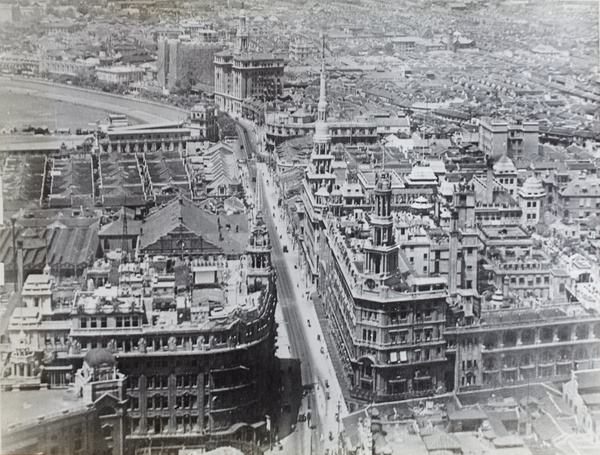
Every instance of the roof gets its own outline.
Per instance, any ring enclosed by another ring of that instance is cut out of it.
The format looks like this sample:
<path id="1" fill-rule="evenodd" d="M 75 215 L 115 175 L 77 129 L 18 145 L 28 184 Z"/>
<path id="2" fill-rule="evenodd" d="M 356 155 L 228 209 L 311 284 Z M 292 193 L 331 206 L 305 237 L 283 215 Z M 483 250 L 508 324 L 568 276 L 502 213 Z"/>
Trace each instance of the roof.
<path id="1" fill-rule="evenodd" d="M 600 370 L 587 370 L 582 371 L 578 371 L 574 373 L 576 378 L 579 392 L 582 393 L 582 391 L 596 389 L 600 389 Z"/>
<path id="2" fill-rule="evenodd" d="M 140 246 L 142 250 L 154 244 L 161 238 L 168 235 L 181 228 L 185 229 L 203 238 L 208 249 L 212 245 L 226 254 L 243 254 L 247 243 L 249 230 L 246 214 L 214 214 L 194 205 L 192 201 L 186 197 L 182 196 L 171 201 L 147 217 L 142 224 L 142 231 L 140 235 Z"/>
<path id="3" fill-rule="evenodd" d="M 99 246 L 99 241 L 98 232 L 99 228 L 97 219 L 85 219 L 89 224 L 86 226 L 65 226 L 56 222 L 51 227 L 52 229 L 48 243 L 48 249 L 47 264 L 53 267 L 78 267 L 90 264 L 94 259 Z"/>
<path id="4" fill-rule="evenodd" d="M 533 176 L 529 176 L 525 181 L 522 187 L 519 192 L 520 196 L 531 197 L 543 197 L 546 193 L 541 181 L 541 180 Z"/>
<path id="5" fill-rule="evenodd" d="M 494 174 L 516 174 L 517 170 L 513 162 L 507 155 L 503 155 L 493 166 Z"/>
<path id="6" fill-rule="evenodd" d="M 452 410 L 449 409 L 447 412 L 448 419 L 451 421 L 460 420 L 483 420 L 487 419 L 486 413 L 477 407 L 478 408 L 467 408 Z"/>
<path id="7" fill-rule="evenodd" d="M 561 430 L 555 423 L 555 421 L 545 414 L 541 414 L 540 416 L 533 420 L 532 425 L 534 431 L 542 441 L 550 441 L 554 438 L 562 434 Z"/>
<path id="8" fill-rule="evenodd" d="M 440 433 L 432 435 L 423 437 L 423 440 L 428 451 L 441 450 L 461 450 L 461 446 L 457 439 L 453 436 L 449 434 L 445 433 Z"/>
<path id="9" fill-rule="evenodd" d="M 0 414 L 0 422 L 3 426 L 3 434 L 7 427 L 12 424 L 16 424 L 28 422 L 35 422 L 34 425 L 39 425 L 38 417 L 42 416 L 47 417 L 60 414 L 60 417 L 86 409 L 83 401 L 74 393 L 66 389 L 56 389 L 42 390 L 22 390 L 18 393 L 2 393 L 1 400 L 3 409 L 10 409 L 10 412 L 4 412 Z"/>
<path id="10" fill-rule="evenodd" d="M 564 197 L 567 196 L 582 196 L 589 197 L 600 196 L 600 181 L 599 177 L 587 176 L 570 181 L 564 189 L 559 190 L 559 194 Z"/>

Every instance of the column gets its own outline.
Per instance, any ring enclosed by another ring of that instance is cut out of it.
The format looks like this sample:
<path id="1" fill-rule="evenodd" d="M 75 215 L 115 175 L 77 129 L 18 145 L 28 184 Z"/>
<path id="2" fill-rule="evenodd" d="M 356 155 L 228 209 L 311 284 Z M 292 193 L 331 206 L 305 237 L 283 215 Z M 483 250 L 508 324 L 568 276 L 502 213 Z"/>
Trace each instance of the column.
<path id="1" fill-rule="evenodd" d="M 139 425 L 140 433 L 145 433 L 148 431 L 147 422 L 147 383 L 145 375 L 141 375 L 138 380 L 139 394 L 139 404 L 140 412 L 141 416 Z"/>

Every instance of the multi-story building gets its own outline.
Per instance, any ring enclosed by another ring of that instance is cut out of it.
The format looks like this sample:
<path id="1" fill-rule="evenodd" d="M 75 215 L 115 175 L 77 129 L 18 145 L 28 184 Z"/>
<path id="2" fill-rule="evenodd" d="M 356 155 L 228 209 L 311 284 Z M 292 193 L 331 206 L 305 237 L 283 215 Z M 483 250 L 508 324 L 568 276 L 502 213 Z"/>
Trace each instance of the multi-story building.
<path id="1" fill-rule="evenodd" d="M 591 176 L 580 175 L 578 178 L 572 180 L 556 192 L 557 197 L 558 215 L 565 218 L 584 219 L 592 215 L 600 215 L 600 178 Z"/>
<path id="2" fill-rule="evenodd" d="M 600 362 L 600 317 L 596 314 L 592 315 L 578 304 L 546 304 L 536 307 L 515 306 L 505 301 L 499 291 L 500 309 L 482 311 L 481 318 L 472 324 L 454 324 L 446 327 L 445 336 L 448 343 L 448 353 L 455 356 L 458 381 L 454 386 L 457 391 L 494 388 L 502 386 L 544 381 L 569 380 L 572 370 L 582 370 L 598 366 Z"/>
<path id="3" fill-rule="evenodd" d="M 191 108 L 190 123 L 190 129 L 191 135 L 194 140 L 207 140 L 211 142 L 215 142 L 218 141 L 218 127 L 216 119 L 215 107 L 207 104 L 197 104 Z"/>
<path id="4" fill-rule="evenodd" d="M 367 239 L 346 228 L 351 215 L 344 216 L 344 226 L 337 217 L 330 215 L 323 220 L 323 247 L 319 271 L 319 290 L 326 308 L 351 389 L 351 396 L 358 400 L 383 400 L 429 395 L 451 386 L 451 369 L 447 368 L 444 333 L 447 293 L 446 278 L 427 273 L 422 273 L 401 254 L 395 239 L 391 206 L 391 182 L 385 173 L 379 177 L 375 191 L 375 208 L 370 218 L 371 236 Z"/>
<path id="5" fill-rule="evenodd" d="M 284 59 L 273 54 L 248 52 L 248 34 L 245 17 L 241 17 L 237 36 L 238 42 L 236 51 L 232 52 L 228 50 L 216 53 L 214 62 L 215 68 L 214 78 L 215 90 L 215 101 L 220 109 L 230 114 L 238 117 L 242 115 L 242 106 L 245 99 L 251 97 L 256 97 L 264 101 L 272 101 L 283 93 L 283 85 Z"/>
<path id="6" fill-rule="evenodd" d="M 112 66 L 110 67 L 100 67 L 96 68 L 96 74 L 99 80 L 107 83 L 128 85 L 132 83 L 139 82 L 143 79 L 144 73 L 144 69 L 132 66 Z"/>
<path id="7" fill-rule="evenodd" d="M 538 122 L 530 121 L 518 121 L 514 123 L 509 123 L 508 121 L 488 118 L 481 118 L 479 126 L 479 146 L 485 153 L 495 157 L 506 154 L 513 159 L 517 159 L 537 155 L 538 151 L 539 127 Z"/>
<path id="8" fill-rule="evenodd" d="M 293 60 L 302 61 L 316 57 L 318 53 L 317 47 L 314 44 L 297 38 L 291 41 L 289 47 L 289 57 Z"/>
<path id="9" fill-rule="evenodd" d="M 518 192 L 519 200 L 522 212 L 521 224 L 524 226 L 533 226 L 541 222 L 543 213 L 542 209 L 546 196 L 546 192 L 541 181 L 532 176 L 527 178 Z"/>
<path id="10" fill-rule="evenodd" d="M 200 83 L 213 86 L 214 82 L 214 62 L 215 54 L 223 49 L 223 45 L 215 42 L 202 39 L 186 40 L 178 38 L 174 39 L 164 39 L 158 41 L 157 77 L 160 84 L 168 89 L 172 89 L 178 85 L 181 86 L 192 85 Z"/>
<path id="11" fill-rule="evenodd" d="M 475 216 L 477 224 L 511 226 L 519 224 L 522 216 L 521 208 L 516 200 L 517 177 L 514 165 L 508 156 L 504 155 L 501 159 L 492 166 L 492 160 L 488 158 L 486 173 L 474 175 L 471 181 L 476 195 L 476 201 Z"/>
<path id="12" fill-rule="evenodd" d="M 278 112 L 269 112 L 265 114 L 265 134 L 267 147 L 272 149 L 283 142 L 290 139 L 314 133 L 316 126 L 314 119 L 314 115 L 301 108 L 297 111 L 291 114 Z M 375 144 L 379 138 L 377 128 L 377 123 L 371 119 L 365 118 L 360 118 L 355 120 L 328 122 L 330 131 L 332 144 Z"/>
<path id="13" fill-rule="evenodd" d="M 37 375 L 37 386 L 41 386 L 38 368 L 46 375 L 54 375 L 68 367 L 60 382 L 40 378 L 49 390 L 39 390 L 40 395 L 55 391 L 59 398 L 64 391 L 54 389 L 73 383 L 86 408 L 86 439 L 74 449 L 57 440 L 58 453 L 97 453 L 84 448 L 99 434 L 103 453 L 119 454 L 130 453 L 149 445 L 194 445 L 217 434 L 233 439 L 241 431 L 247 437 L 257 436 L 255 428 L 264 427 L 264 415 L 276 413 L 277 378 L 274 360 L 276 291 L 269 235 L 259 212 L 246 248 L 237 255 L 197 254 L 187 260 L 179 257 L 179 245 L 171 245 L 171 255 L 152 257 L 138 263 L 123 263 L 119 269 L 120 283 L 90 278 L 85 287 L 74 286 L 69 298 L 51 287 L 48 275 L 29 278 L 26 297 L 13 313 L 10 342 L 14 349 L 7 356 L 13 367 L 1 384 L 6 388 L 36 385 L 23 377 Z M 79 401 L 73 395 L 73 412 L 48 416 L 56 433 L 70 427 Z M 3 427 L 3 439 L 11 442 L 11 447 L 22 447 L 23 426 Z M 55 443 L 41 435 L 30 447 L 38 451 Z M 57 313 L 52 321 L 34 317 L 33 313 Z M 51 292 L 65 305 L 57 308 Z"/>
<path id="14" fill-rule="evenodd" d="M 600 438 L 600 429 L 598 419 L 599 405 L 596 398 L 600 390 L 600 372 L 598 362 L 595 362 L 594 369 L 585 371 L 572 371 L 570 380 L 563 385 L 563 397 L 567 403 L 575 413 L 577 418 L 577 426 L 579 431 L 585 432 L 592 436 L 593 440 L 597 442 Z"/>
<path id="15" fill-rule="evenodd" d="M 176 122 L 160 124 L 150 124 L 116 128 L 106 132 L 99 141 L 100 151 L 104 153 L 131 154 L 146 152 L 156 152 L 157 150 L 168 151 L 173 151 L 181 153 L 185 150 L 187 141 L 191 140 L 192 133 L 191 128 L 183 126 L 183 117 L 181 122 Z"/>
<path id="16" fill-rule="evenodd" d="M 307 263 L 309 277 L 314 281 L 318 275 L 318 267 L 320 262 L 322 219 L 327 207 L 327 203 L 335 189 L 336 177 L 332 170 L 332 163 L 334 159 L 331 149 L 331 137 L 328 125 L 326 121 L 327 109 L 325 69 L 323 64 L 320 82 L 320 97 L 318 105 L 318 113 L 313 140 L 313 149 L 308 167 L 306 168 L 302 191 L 302 199 L 306 212 L 300 231 L 303 240 L 302 245 L 305 259 Z"/>

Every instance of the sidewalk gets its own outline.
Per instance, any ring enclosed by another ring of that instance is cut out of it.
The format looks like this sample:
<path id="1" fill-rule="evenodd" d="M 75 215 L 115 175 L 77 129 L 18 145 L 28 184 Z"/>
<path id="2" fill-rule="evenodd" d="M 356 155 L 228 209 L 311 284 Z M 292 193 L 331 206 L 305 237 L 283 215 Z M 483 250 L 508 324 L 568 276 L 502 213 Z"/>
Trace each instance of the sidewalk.
<path id="1" fill-rule="evenodd" d="M 337 342 L 331 329 L 330 322 L 325 310 L 324 302 L 319 298 L 315 299 L 313 298 L 315 310 L 318 316 L 320 325 L 323 329 L 325 342 L 326 342 L 331 359 L 332 364 L 343 395 L 345 403 L 350 400 L 350 384 L 347 378 L 346 372 L 344 368 L 340 354 L 337 348 Z"/>

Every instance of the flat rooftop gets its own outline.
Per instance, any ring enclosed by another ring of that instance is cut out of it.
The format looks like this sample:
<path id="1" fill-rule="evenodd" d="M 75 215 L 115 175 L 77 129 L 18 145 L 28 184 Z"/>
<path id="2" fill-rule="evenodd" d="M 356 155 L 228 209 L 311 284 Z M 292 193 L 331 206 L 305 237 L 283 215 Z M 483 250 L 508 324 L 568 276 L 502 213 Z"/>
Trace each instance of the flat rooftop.
<path id="1" fill-rule="evenodd" d="M 66 389 L 53 389 L 49 390 L 36 390 L 0 392 L 0 407 L 2 411 L 0 414 L 0 422 L 4 428 L 10 425 L 26 423 L 28 422 L 32 423 L 39 417 L 44 416 L 46 421 L 53 416 L 59 416 L 74 412 L 85 410 L 86 408 L 81 398 L 78 398 L 74 392 Z"/>

